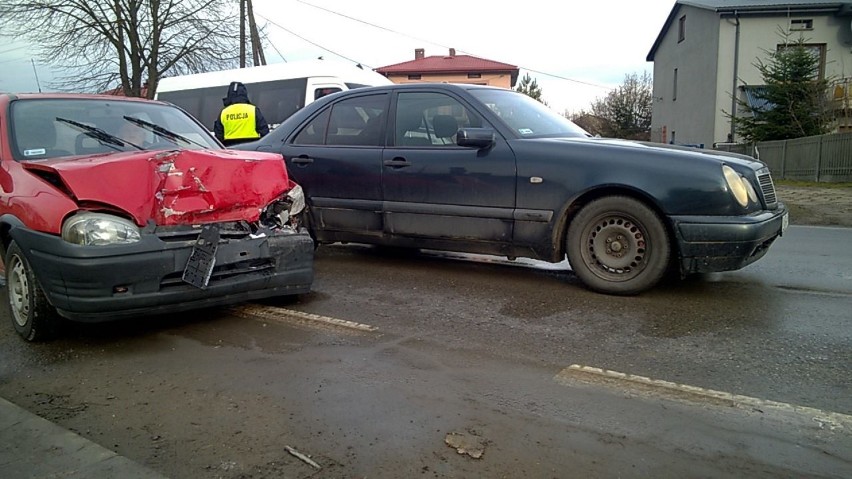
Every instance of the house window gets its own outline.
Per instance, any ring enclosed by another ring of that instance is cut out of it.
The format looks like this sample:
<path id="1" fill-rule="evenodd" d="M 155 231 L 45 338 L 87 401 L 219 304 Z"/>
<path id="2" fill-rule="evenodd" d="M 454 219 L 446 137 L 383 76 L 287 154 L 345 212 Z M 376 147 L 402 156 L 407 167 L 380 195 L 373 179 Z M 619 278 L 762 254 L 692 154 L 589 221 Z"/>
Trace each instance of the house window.
<path id="1" fill-rule="evenodd" d="M 675 68 L 673 74 L 673 101 L 676 101 L 677 97 L 678 77 L 678 70 L 679 69 Z"/>
<path id="2" fill-rule="evenodd" d="M 408 75 L 408 80 L 421 80 L 421 75 L 419 74 L 411 74 L 413 75 Z"/>
<path id="3" fill-rule="evenodd" d="M 813 19 L 790 19 L 790 30 L 793 31 L 809 30 L 813 30 Z"/>
<path id="4" fill-rule="evenodd" d="M 812 78 L 815 80 L 825 78 L 826 52 L 826 44 L 801 44 L 812 56 L 818 60 L 818 70 Z M 788 48 L 795 48 L 798 44 L 783 44 L 777 46 L 777 51 L 780 52 Z"/>
<path id="5" fill-rule="evenodd" d="M 686 17 L 685 15 L 681 17 L 680 16 L 678 27 L 678 41 L 679 43 L 685 40 L 685 25 Z"/>
<path id="6" fill-rule="evenodd" d="M 469 73 L 468 75 L 467 73 L 467 78 L 481 78 L 481 74 L 477 73 Z"/>

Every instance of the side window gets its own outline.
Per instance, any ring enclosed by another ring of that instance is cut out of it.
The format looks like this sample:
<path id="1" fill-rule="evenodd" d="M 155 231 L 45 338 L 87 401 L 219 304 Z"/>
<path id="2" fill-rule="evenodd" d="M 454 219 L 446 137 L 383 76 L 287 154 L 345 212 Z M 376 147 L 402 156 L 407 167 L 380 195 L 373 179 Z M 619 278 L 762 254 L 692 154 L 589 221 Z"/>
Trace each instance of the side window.
<path id="1" fill-rule="evenodd" d="M 459 128 L 474 127 L 482 127 L 482 120 L 474 113 L 454 98 L 444 94 L 438 93 L 403 92 L 399 94 L 396 107 L 395 146 L 422 147 L 443 147 L 456 145 L 456 134 Z"/>
<path id="2" fill-rule="evenodd" d="M 387 101 L 387 94 L 381 94 L 348 98 L 333 104 L 329 118 L 325 144 L 330 145 L 359 146 L 384 146 L 384 125 L 386 117 Z"/>
<path id="3" fill-rule="evenodd" d="M 326 108 L 323 112 L 308 123 L 297 135 L 293 141 L 293 144 L 300 145 L 320 145 L 324 144 L 325 134 L 327 129 L 328 121 L 330 114 L 330 108 Z"/>

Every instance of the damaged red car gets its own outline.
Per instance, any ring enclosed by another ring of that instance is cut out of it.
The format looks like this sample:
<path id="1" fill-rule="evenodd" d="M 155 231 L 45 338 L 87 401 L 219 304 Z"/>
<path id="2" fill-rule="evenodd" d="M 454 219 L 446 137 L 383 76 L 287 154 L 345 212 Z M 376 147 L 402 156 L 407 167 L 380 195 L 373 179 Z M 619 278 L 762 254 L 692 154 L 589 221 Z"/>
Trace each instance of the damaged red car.
<path id="1" fill-rule="evenodd" d="M 63 319 L 82 321 L 102 321 L 222 305 L 249 300 L 309 292 L 313 279 L 313 242 L 300 220 L 305 203 L 301 188 L 291 180 L 279 155 L 225 150 L 202 125 L 179 108 L 165 103 L 111 96 L 47 94 L 1 94 L 0 99 L 0 238 L 7 279 L 9 313 L 16 332 L 29 341 L 44 340 L 55 334 Z"/>

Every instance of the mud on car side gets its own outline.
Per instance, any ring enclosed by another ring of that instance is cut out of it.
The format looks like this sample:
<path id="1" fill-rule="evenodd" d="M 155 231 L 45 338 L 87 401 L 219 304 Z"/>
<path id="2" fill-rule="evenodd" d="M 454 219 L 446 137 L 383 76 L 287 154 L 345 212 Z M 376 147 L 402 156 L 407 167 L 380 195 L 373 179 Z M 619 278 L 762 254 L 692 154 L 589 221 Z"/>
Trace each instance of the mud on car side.
<path id="1" fill-rule="evenodd" d="M 28 341 L 42 340 L 54 335 L 63 318 L 80 321 L 102 321 L 221 305 L 254 299 L 309 292 L 313 279 L 313 241 L 299 220 L 305 205 L 301 188 L 291 180 L 279 155 L 225 150 L 195 119 L 170 104 L 137 99 L 84 95 L 36 94 L 18 95 L 0 94 L 0 242 L 6 269 L 10 316 L 15 330 Z"/>

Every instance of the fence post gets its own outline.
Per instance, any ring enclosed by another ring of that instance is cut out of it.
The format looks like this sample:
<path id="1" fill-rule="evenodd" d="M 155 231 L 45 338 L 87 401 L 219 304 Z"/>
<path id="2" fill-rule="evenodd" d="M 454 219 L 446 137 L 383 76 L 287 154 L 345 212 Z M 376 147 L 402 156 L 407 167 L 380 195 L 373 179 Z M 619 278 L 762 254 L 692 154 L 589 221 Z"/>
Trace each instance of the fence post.
<path id="1" fill-rule="evenodd" d="M 820 180 L 821 159 L 822 153 L 822 144 L 825 137 L 823 134 L 819 139 L 816 158 L 817 164 L 816 162 L 815 180 L 818 184 Z"/>
<path id="2" fill-rule="evenodd" d="M 780 178 L 781 179 L 786 179 L 786 161 L 787 145 L 787 141 L 785 140 L 782 145 L 781 152 Z"/>

